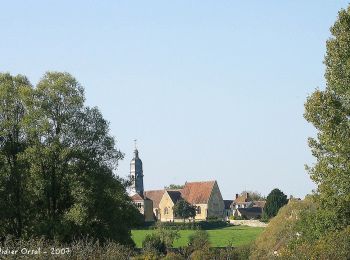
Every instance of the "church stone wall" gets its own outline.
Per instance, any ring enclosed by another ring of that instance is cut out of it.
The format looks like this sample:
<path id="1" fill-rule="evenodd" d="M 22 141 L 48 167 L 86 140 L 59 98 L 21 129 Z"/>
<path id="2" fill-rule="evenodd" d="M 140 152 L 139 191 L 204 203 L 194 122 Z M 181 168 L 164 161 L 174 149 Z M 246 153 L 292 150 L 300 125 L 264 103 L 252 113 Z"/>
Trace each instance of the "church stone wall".
<path id="1" fill-rule="evenodd" d="M 224 202 L 219 188 L 217 184 L 218 183 L 215 183 L 208 204 L 208 213 L 207 217 L 214 217 L 223 218 L 224 216 Z"/>
<path id="2" fill-rule="evenodd" d="M 166 222 L 173 221 L 174 219 L 173 207 L 174 205 L 172 201 L 167 192 L 165 192 L 159 204 L 159 209 L 160 219 L 162 222 Z"/>

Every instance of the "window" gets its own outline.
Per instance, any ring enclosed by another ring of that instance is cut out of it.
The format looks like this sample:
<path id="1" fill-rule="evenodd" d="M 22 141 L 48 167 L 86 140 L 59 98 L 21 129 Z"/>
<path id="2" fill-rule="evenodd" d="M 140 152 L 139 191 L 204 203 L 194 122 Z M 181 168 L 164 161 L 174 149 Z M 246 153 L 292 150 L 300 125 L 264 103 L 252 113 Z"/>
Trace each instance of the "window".
<path id="1" fill-rule="evenodd" d="M 142 204 L 141 203 L 137 203 L 137 208 L 141 208 L 142 206 Z"/>
<path id="2" fill-rule="evenodd" d="M 201 207 L 199 205 L 196 209 L 196 214 L 201 214 Z"/>
<path id="3" fill-rule="evenodd" d="M 167 216 L 168 212 L 168 208 L 166 208 L 168 207 L 164 208 L 164 214 L 166 214 Z"/>

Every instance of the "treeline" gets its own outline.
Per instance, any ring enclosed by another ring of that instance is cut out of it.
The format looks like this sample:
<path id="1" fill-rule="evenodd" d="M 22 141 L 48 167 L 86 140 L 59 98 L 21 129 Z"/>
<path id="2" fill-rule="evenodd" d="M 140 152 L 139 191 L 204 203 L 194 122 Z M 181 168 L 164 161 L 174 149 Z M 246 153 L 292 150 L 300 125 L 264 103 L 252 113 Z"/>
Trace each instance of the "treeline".
<path id="1" fill-rule="evenodd" d="M 125 190 L 124 182 L 113 173 L 123 155 L 115 146 L 115 140 L 109 133 L 108 123 L 96 107 L 91 108 L 84 105 L 85 100 L 83 87 L 69 73 L 47 72 L 35 87 L 23 75 L 13 76 L 7 73 L 0 73 L 0 237 L 11 236 L 19 238 L 41 237 L 52 240 L 66 242 L 88 236 L 104 241 L 110 239 L 125 244 L 131 244 L 130 227 L 140 222 L 140 215 L 130 200 Z"/>
<path id="2" fill-rule="evenodd" d="M 317 190 L 303 201 L 293 201 L 281 209 L 276 217 L 272 219 L 265 231 L 256 241 L 254 249 L 250 259 L 350 259 L 350 122 L 350 7 L 346 10 L 341 10 L 337 20 L 331 29 L 332 36 L 327 42 L 327 52 L 325 58 L 326 71 L 325 75 L 327 84 L 325 90 L 317 90 L 309 96 L 305 105 L 305 119 L 314 125 L 318 132 L 316 138 L 309 138 L 309 145 L 316 160 L 315 164 L 307 167 L 310 176 L 317 186 Z"/>

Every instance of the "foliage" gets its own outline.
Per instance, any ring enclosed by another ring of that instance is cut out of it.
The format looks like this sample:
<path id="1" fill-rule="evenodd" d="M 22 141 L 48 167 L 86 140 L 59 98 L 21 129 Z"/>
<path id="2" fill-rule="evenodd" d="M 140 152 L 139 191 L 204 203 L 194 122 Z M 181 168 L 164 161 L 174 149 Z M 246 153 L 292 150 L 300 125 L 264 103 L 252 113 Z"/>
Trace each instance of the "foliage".
<path id="1" fill-rule="evenodd" d="M 209 235 L 207 231 L 203 230 L 199 230 L 195 231 L 191 236 L 190 234 L 188 246 L 192 248 L 194 250 L 200 250 L 204 248 L 209 248 L 210 244 L 209 239 Z"/>
<path id="2" fill-rule="evenodd" d="M 306 120 L 314 125 L 318 132 L 316 138 L 309 138 L 309 145 L 313 155 L 316 159 L 316 163 L 312 166 L 306 166 L 312 180 L 317 184 L 317 193 L 319 202 L 322 209 L 332 209 L 336 214 L 339 222 L 344 228 L 350 224 L 350 163 L 349 159 L 350 147 L 350 69 L 349 63 L 350 55 L 350 7 L 346 10 L 341 10 L 338 15 L 338 19 L 331 28 L 332 37 L 326 43 L 327 51 L 324 62 L 326 66 L 325 76 L 327 85 L 325 90 L 316 90 L 307 100 L 305 104 L 305 115 Z"/>
<path id="3" fill-rule="evenodd" d="M 285 246 L 293 239 L 298 237 L 297 228 L 298 222 L 302 214 L 307 211 L 313 210 L 315 206 L 311 200 L 305 200 L 301 201 L 292 201 L 280 209 L 278 215 L 272 219 L 261 235 L 256 239 L 252 252 L 251 259 L 270 259 L 274 256 L 274 252 Z"/>
<path id="4" fill-rule="evenodd" d="M 248 201 L 259 201 L 267 199 L 264 197 L 266 196 L 260 195 L 262 194 L 257 191 L 253 191 L 245 190 L 240 193 L 240 196 L 245 196 L 248 192 Z"/>
<path id="5" fill-rule="evenodd" d="M 166 252 L 166 245 L 164 241 L 163 242 L 160 235 L 156 233 L 152 233 L 147 235 L 146 236 L 142 243 L 143 250 L 146 252 L 154 252 L 158 254 L 165 254 Z"/>
<path id="6" fill-rule="evenodd" d="M 18 253 L 14 255 L 7 255 L 5 259 L 32 259 L 36 260 L 65 259 L 87 260 L 91 259 L 100 259 L 102 255 L 104 259 L 114 259 L 127 260 L 136 253 L 130 247 L 124 246 L 114 242 L 108 241 L 102 244 L 94 239 L 88 238 L 73 241 L 69 244 L 61 243 L 57 241 L 51 241 L 43 239 L 35 239 L 31 238 L 26 240 L 22 239 L 19 240 L 7 237 L 2 242 L 2 249 L 9 248 L 14 250 L 18 250 Z M 36 254 L 22 255 L 20 250 L 24 248 L 31 249 L 37 250 L 36 249 L 40 248 L 42 254 Z M 42 252 L 48 252 L 46 254 Z M 52 254 L 53 251 L 56 254 Z"/>
<path id="7" fill-rule="evenodd" d="M 194 218 L 196 214 L 196 207 L 190 204 L 186 201 L 182 199 L 179 199 L 175 204 L 173 208 L 174 214 L 176 217 L 180 217 L 184 219 L 184 220 L 191 217 L 192 218 Z"/>
<path id="8" fill-rule="evenodd" d="M 180 238 L 179 231 L 176 229 L 169 229 L 164 225 L 161 223 L 159 223 L 156 232 L 156 234 L 158 234 L 160 238 L 164 243 L 167 248 L 169 248 L 173 247 L 173 244 L 175 240 Z"/>
<path id="9" fill-rule="evenodd" d="M 124 244 L 132 244 L 130 228 L 141 221 L 141 217 L 128 195 L 121 179 L 114 175 L 119 160 L 123 158 L 123 154 L 115 148 L 115 140 L 109 133 L 108 123 L 97 109 L 84 106 L 84 92 L 82 87 L 69 73 L 47 72 L 34 89 L 23 75 L 14 77 L 8 74 L 0 74 L 0 208 L 0 231 L 2 236 L 8 234 L 21 237 L 41 236 L 63 242 L 88 235 L 101 241 L 111 239 Z"/>
<path id="10" fill-rule="evenodd" d="M 267 197 L 266 202 L 264 209 L 264 214 L 269 218 L 273 217 L 277 215 L 279 209 L 283 206 L 288 203 L 288 201 L 287 197 L 283 192 L 278 189 L 273 189 L 269 194 Z"/>
<path id="11" fill-rule="evenodd" d="M 161 259 L 164 260 L 185 260 L 185 259 L 181 254 L 177 254 L 173 252 L 168 252 L 166 256 L 163 258 Z"/>
<path id="12" fill-rule="evenodd" d="M 346 229 L 340 230 L 324 233 L 319 239 L 315 240 L 308 240 L 302 239 L 298 241 L 295 241 L 288 246 L 280 250 L 279 255 L 280 259 L 322 259 L 326 260 L 329 259 L 340 260 L 345 259 L 349 259 L 350 253 L 350 225 Z"/>
<path id="13" fill-rule="evenodd" d="M 170 186 L 165 186 L 164 189 L 180 189 L 184 188 L 184 185 L 172 184 L 168 185 Z"/>

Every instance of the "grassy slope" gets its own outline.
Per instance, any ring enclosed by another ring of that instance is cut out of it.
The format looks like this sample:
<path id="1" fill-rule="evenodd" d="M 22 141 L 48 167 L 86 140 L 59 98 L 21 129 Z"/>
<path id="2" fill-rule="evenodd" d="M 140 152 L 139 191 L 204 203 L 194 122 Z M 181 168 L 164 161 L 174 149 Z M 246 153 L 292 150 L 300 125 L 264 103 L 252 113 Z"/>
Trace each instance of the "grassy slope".
<path id="1" fill-rule="evenodd" d="M 243 244 L 248 244 L 252 241 L 262 232 L 264 228 L 260 228 L 241 226 L 231 226 L 233 227 L 228 227 L 220 229 L 208 230 L 207 231 L 209 234 L 211 245 L 215 247 L 222 247 L 231 244 L 234 246 L 245 245 Z M 135 242 L 137 247 L 142 247 L 142 242 L 146 235 L 155 231 L 151 230 L 132 230 L 132 236 Z M 174 247 L 178 247 L 187 245 L 188 241 L 188 237 L 196 230 L 180 230 L 180 238 L 174 242 Z"/>

